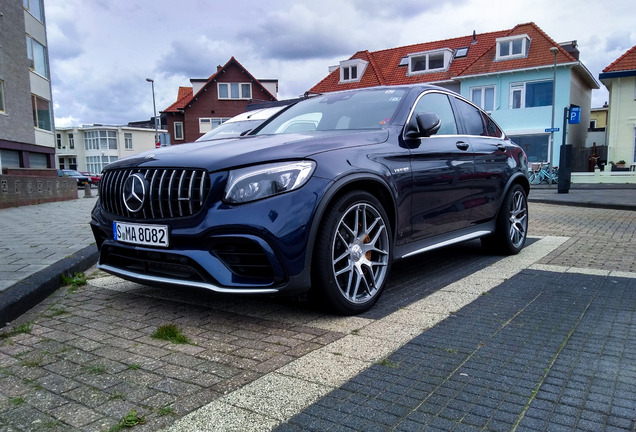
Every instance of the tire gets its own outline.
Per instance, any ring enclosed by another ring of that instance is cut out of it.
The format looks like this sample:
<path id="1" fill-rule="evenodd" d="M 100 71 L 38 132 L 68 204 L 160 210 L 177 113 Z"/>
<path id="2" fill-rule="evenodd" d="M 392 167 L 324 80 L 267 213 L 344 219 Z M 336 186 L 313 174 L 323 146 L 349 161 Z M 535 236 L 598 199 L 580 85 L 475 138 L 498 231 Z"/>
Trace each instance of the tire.
<path id="1" fill-rule="evenodd" d="M 519 253 L 524 246 L 527 238 L 528 220 L 528 213 L 527 196 L 525 190 L 518 184 L 514 184 L 510 188 L 505 197 L 497 217 L 495 231 L 492 235 L 482 238 L 481 240 L 484 247 L 494 252 L 506 255 L 513 255 Z"/>
<path id="2" fill-rule="evenodd" d="M 386 284 L 389 275 L 393 249 L 391 230 L 387 215 L 380 202 L 372 194 L 362 191 L 353 191 L 339 198 L 329 209 L 323 219 L 316 241 L 312 267 L 312 289 L 332 311 L 345 315 L 355 315 L 370 309 L 378 300 Z"/>
<path id="3" fill-rule="evenodd" d="M 529 175 L 529 180 L 530 184 L 539 184 L 541 181 L 541 176 L 537 173 L 534 172 Z"/>

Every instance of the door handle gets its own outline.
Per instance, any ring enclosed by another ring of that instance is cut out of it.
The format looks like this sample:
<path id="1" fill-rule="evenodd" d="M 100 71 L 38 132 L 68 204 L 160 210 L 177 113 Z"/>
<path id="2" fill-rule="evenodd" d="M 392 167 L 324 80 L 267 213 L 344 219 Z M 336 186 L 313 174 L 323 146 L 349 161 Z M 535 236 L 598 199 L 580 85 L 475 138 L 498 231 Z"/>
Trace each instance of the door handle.
<path id="1" fill-rule="evenodd" d="M 497 145 L 498 150 L 505 151 L 506 151 L 506 147 L 505 145 L 500 143 L 500 144 Z"/>
<path id="2" fill-rule="evenodd" d="M 464 151 L 469 149 L 469 144 L 465 142 L 459 141 L 456 143 L 457 148 Z"/>

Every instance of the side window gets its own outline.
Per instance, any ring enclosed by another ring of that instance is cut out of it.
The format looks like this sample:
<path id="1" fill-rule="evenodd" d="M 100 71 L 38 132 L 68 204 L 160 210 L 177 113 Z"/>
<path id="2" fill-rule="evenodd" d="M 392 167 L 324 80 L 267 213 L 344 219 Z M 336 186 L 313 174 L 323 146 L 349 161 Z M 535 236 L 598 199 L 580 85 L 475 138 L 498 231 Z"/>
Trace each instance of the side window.
<path id="1" fill-rule="evenodd" d="M 485 113 L 481 112 L 486 128 L 487 136 L 493 137 L 497 137 L 497 138 L 501 137 L 503 133 L 492 119 L 492 118 Z"/>
<path id="2" fill-rule="evenodd" d="M 420 113 L 427 112 L 433 112 L 437 114 L 441 120 L 441 126 L 436 135 L 457 135 L 457 127 L 455 118 L 448 96 L 442 93 L 428 93 L 421 97 L 415 107 L 412 115 L 414 116 Z"/>
<path id="3" fill-rule="evenodd" d="M 478 109 L 464 101 L 456 98 L 455 101 L 457 107 L 460 115 L 463 120 L 467 135 L 489 136 L 485 129 L 481 113 Z"/>

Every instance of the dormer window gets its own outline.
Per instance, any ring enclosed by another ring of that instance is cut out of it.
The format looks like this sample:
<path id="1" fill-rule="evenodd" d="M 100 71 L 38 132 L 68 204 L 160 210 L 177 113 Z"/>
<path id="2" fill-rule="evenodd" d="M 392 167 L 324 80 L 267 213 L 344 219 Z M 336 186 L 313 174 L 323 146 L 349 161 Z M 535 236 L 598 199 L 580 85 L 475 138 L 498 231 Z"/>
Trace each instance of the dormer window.
<path id="1" fill-rule="evenodd" d="M 530 44 L 530 39 L 528 35 L 524 34 L 522 35 L 517 35 L 497 39 L 497 46 L 496 61 L 520 58 L 525 58 L 527 57 Z"/>
<path id="2" fill-rule="evenodd" d="M 438 50 L 411 54 L 408 56 L 409 62 L 409 68 L 408 75 L 418 75 L 426 73 L 446 71 L 449 67 L 454 53 L 451 49 Z"/>
<path id="3" fill-rule="evenodd" d="M 365 71 L 368 62 L 361 59 L 354 59 L 340 62 L 340 83 L 359 82 Z"/>

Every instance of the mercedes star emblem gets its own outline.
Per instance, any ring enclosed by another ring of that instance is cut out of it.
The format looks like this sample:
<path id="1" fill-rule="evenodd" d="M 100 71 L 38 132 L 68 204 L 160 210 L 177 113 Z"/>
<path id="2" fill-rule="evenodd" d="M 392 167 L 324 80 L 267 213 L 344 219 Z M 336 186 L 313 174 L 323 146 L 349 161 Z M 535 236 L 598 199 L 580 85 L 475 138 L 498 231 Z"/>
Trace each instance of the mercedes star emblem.
<path id="1" fill-rule="evenodd" d="M 123 188 L 123 201 L 125 206 L 130 212 L 135 213 L 139 211 L 143 208 L 145 197 L 145 180 L 141 174 L 136 173 L 128 177 L 124 183 Z"/>

